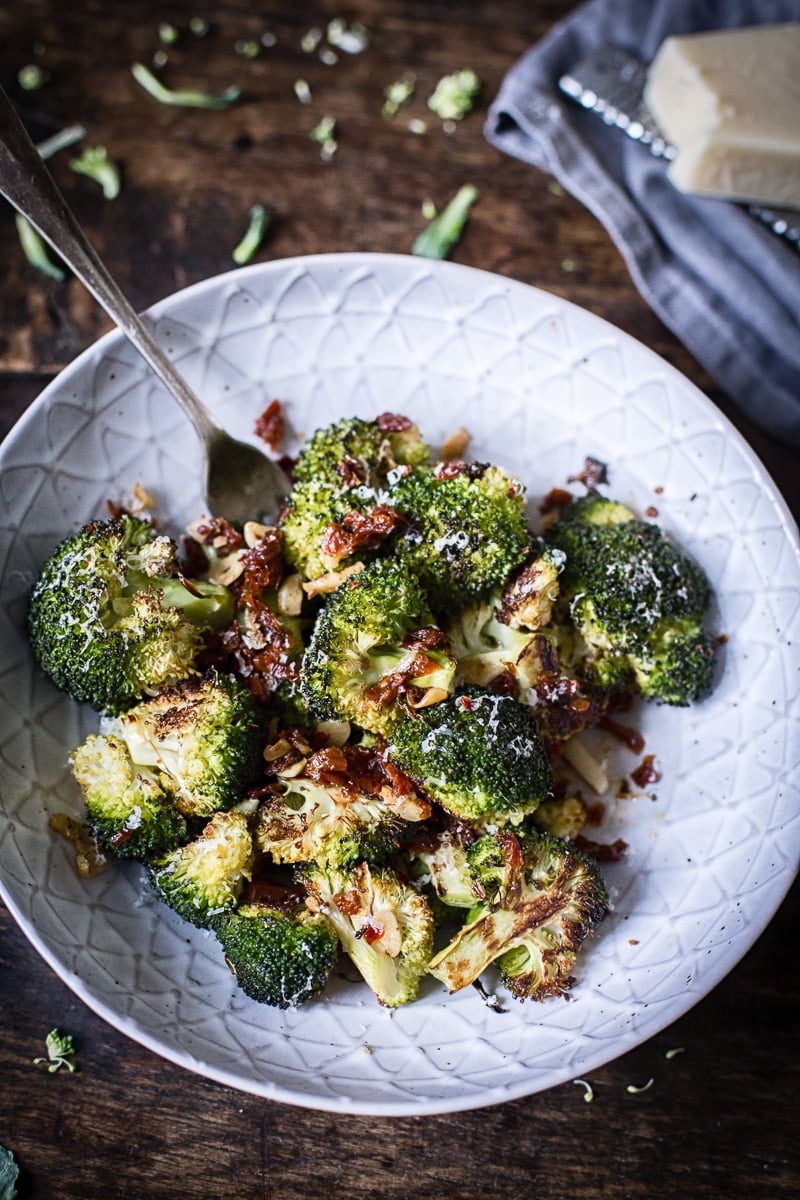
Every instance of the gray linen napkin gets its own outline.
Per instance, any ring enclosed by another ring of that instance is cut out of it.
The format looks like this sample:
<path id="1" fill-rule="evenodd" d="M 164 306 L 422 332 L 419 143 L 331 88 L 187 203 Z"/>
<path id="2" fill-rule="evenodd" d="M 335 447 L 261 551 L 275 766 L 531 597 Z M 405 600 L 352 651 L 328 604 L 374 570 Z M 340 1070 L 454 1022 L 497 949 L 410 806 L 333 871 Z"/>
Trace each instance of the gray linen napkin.
<path id="1" fill-rule="evenodd" d="M 592 113 L 583 111 L 559 93 L 557 79 L 603 42 L 622 46 L 649 63 L 665 36 L 703 30 L 800 20 L 800 0 L 589 0 L 556 26 L 509 70 L 489 111 L 484 134 L 499 149 L 549 171 L 602 222 L 624 257 L 636 285 L 646 301 L 750 418 L 778 439 L 800 446 L 800 252 L 737 206 L 723 200 L 685 196 L 666 177 L 666 164 Z"/>

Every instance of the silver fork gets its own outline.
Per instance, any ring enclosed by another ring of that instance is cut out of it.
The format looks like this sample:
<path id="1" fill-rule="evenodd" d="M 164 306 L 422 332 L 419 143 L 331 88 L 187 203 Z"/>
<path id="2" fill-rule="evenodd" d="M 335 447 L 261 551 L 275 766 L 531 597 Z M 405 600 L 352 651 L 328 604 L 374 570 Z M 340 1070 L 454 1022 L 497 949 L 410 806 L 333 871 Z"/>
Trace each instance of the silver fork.
<path id="1" fill-rule="evenodd" d="M 7 96 L 0 88 L 0 193 L 32 224 L 86 286 L 112 320 L 121 329 L 182 408 L 199 435 L 203 448 L 204 496 L 210 515 L 224 517 L 234 524 L 276 515 L 290 487 L 289 479 L 279 466 L 256 446 L 235 439 L 222 429 L 174 366 L 108 272 L 73 215 Z"/>

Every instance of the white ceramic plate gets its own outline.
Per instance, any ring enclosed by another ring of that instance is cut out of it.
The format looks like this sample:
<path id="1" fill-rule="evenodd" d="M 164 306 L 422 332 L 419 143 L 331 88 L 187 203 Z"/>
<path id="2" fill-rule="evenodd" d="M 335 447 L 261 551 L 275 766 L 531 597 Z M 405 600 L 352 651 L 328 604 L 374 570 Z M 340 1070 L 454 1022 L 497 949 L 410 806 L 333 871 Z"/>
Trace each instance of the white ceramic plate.
<path id="1" fill-rule="evenodd" d="M 605 322 L 544 292 L 469 268 L 392 256 L 334 255 L 257 265 L 199 284 L 156 306 L 150 314 L 159 338 L 225 426 L 246 439 L 269 399 L 281 398 L 296 431 L 308 431 L 339 416 L 395 410 L 414 416 L 434 445 L 460 424 L 471 430 L 474 457 L 499 462 L 528 483 L 531 505 L 581 467 L 587 453 L 610 464 L 610 493 L 641 511 L 653 505 L 663 523 L 702 562 L 718 591 L 718 628 L 729 635 L 714 696 L 690 711 L 647 707 L 639 721 L 664 776 L 647 794 L 610 803 L 599 837 L 629 842 L 628 858 L 605 870 L 614 910 L 583 951 L 572 1000 L 492 1008 L 471 987 L 451 998 L 432 979 L 418 1002 L 392 1012 L 379 1007 L 362 983 L 336 978 L 323 998 L 293 1013 L 257 1006 L 237 990 L 212 936 L 191 929 L 151 897 L 136 866 L 118 866 L 86 883 L 76 877 L 68 845 L 47 831 L 50 813 L 81 813 L 79 794 L 66 769 L 66 756 L 97 721 L 54 689 L 33 665 L 22 634 L 27 593 L 38 566 L 62 537 L 141 483 L 157 497 L 161 517 L 175 530 L 200 512 L 197 442 L 183 417 L 121 335 L 108 335 L 77 359 L 40 397 L 2 447 L 0 486 L 0 871 L 3 897 L 28 937 L 58 975 L 95 1011 L 126 1034 L 183 1067 L 264 1097 L 316 1108 L 385 1115 L 442 1112 L 502 1102 L 584 1075 L 664 1028 L 709 991 L 751 946 L 778 906 L 796 872 L 800 840 L 798 683 L 800 660 L 800 570 L 792 521 L 770 480 L 738 434 L 696 389 L 655 355 Z M 639 758 L 618 748 L 610 772 L 617 782 Z"/>

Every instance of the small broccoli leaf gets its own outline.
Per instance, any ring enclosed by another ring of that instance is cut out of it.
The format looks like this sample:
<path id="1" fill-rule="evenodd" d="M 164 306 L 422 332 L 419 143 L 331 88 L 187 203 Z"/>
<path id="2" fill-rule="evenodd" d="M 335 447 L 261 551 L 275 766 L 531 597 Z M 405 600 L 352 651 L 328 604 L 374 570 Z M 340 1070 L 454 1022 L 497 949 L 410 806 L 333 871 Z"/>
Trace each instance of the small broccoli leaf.
<path id="1" fill-rule="evenodd" d="M 17 1194 L 16 1184 L 19 1176 L 19 1169 L 12 1153 L 5 1147 L 0 1144 L 0 1200 L 16 1200 Z"/>
<path id="2" fill-rule="evenodd" d="M 478 198 L 478 191 L 473 185 L 463 185 L 447 205 L 428 225 L 412 244 L 412 255 L 434 259 L 445 259 L 460 239 L 472 206 Z"/>

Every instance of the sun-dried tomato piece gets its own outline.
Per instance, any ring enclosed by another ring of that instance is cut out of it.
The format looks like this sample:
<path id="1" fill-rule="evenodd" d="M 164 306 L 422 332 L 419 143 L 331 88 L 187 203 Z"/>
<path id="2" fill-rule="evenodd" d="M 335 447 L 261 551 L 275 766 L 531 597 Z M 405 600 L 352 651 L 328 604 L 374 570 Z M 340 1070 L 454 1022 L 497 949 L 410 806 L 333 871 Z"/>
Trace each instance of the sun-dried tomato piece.
<path id="1" fill-rule="evenodd" d="M 559 488 L 552 488 L 543 499 L 539 507 L 541 514 L 546 515 L 555 512 L 565 507 L 572 501 L 573 497 L 571 493 L 565 489 Z"/>
<path id="2" fill-rule="evenodd" d="M 196 535 L 202 544 L 213 546 L 219 551 L 231 553 L 241 548 L 243 544 L 243 538 L 241 533 L 223 517 L 216 517 L 202 520 L 193 527 Z"/>
<path id="3" fill-rule="evenodd" d="M 412 427 L 413 423 L 410 419 L 402 415 L 386 412 L 375 418 L 375 423 L 381 431 L 386 433 L 393 432 L 399 432 L 407 430 Z"/>
<path id="4" fill-rule="evenodd" d="M 369 513 L 363 514 L 353 510 L 347 513 L 341 523 L 333 522 L 327 527 L 321 543 L 321 555 L 335 565 L 351 555 L 358 549 L 376 549 L 404 520 L 395 509 L 387 505 L 379 505 Z"/>
<path id="5" fill-rule="evenodd" d="M 365 482 L 367 473 L 363 464 L 357 458 L 347 454 L 344 458 L 336 463 L 336 470 L 342 480 L 345 487 L 349 489 L 353 488 Z"/>
<path id="6" fill-rule="evenodd" d="M 285 421 L 282 402 L 274 398 L 261 415 L 257 418 L 254 428 L 255 434 L 265 442 L 271 450 L 278 451 L 285 435 Z"/>
<path id="7" fill-rule="evenodd" d="M 281 531 L 276 529 L 268 529 L 255 545 L 242 554 L 243 572 L 239 584 L 241 602 L 254 608 L 261 605 L 264 590 L 278 587 L 285 571 L 285 562 L 283 556 L 283 539 Z"/>

